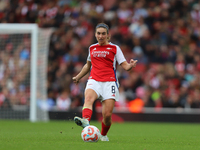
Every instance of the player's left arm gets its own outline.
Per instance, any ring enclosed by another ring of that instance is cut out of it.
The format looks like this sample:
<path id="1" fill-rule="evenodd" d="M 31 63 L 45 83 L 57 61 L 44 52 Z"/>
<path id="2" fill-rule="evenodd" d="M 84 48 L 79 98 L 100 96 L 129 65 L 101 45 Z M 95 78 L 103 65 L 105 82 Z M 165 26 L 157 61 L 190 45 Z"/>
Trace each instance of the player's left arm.
<path id="1" fill-rule="evenodd" d="M 125 69 L 127 71 L 131 70 L 132 68 L 136 67 L 137 61 L 138 60 L 135 60 L 131 59 L 129 63 L 127 62 L 122 52 L 122 51 L 119 46 L 117 46 L 117 50 L 116 57 L 118 64 L 120 64 L 124 70 Z"/>
<path id="2" fill-rule="evenodd" d="M 126 71 L 130 71 L 132 68 L 136 67 L 137 61 L 138 60 L 135 60 L 131 59 L 129 64 L 127 61 L 125 61 L 120 64 L 124 70 L 125 69 Z"/>

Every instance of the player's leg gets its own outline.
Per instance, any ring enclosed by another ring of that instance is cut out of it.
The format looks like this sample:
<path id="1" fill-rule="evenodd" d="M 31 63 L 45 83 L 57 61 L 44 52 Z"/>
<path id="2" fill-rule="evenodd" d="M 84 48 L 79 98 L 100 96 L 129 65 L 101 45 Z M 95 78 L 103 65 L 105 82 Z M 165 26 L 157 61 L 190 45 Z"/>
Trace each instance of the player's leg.
<path id="1" fill-rule="evenodd" d="M 88 120 L 89 122 L 91 119 L 91 118 L 93 110 L 92 111 L 94 101 L 98 98 L 98 96 L 94 90 L 92 89 L 86 89 L 85 94 L 85 99 L 82 111 L 82 117 Z"/>
<path id="2" fill-rule="evenodd" d="M 98 96 L 94 90 L 92 89 L 86 89 L 85 92 L 85 98 L 83 107 L 82 112 L 82 118 L 76 116 L 75 118 L 74 116 L 74 120 L 76 124 L 83 127 L 83 128 L 87 126 L 88 126 L 92 116 L 93 111 L 92 109 L 94 101 L 98 98 Z"/>
<path id="3" fill-rule="evenodd" d="M 115 100 L 113 99 L 106 99 L 108 100 L 104 100 L 102 103 L 102 114 L 103 118 L 102 123 L 101 136 L 102 134 L 101 140 L 104 141 L 109 141 L 109 138 L 108 140 L 107 134 L 110 128 L 112 122 L 112 118 L 111 118 L 113 110 L 115 104 Z"/>

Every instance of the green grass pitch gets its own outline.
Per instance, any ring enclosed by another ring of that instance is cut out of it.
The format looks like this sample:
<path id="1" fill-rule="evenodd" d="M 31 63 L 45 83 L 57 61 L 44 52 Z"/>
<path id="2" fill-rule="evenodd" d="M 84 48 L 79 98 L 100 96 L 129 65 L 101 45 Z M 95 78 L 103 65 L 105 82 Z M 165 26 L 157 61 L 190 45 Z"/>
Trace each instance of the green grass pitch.
<path id="1" fill-rule="evenodd" d="M 200 124 L 178 123 L 158 123 L 136 122 L 117 123 L 113 123 L 108 135 L 110 142 L 103 142 L 99 141 L 96 143 L 91 143 L 83 142 L 80 135 L 81 135 L 82 128 L 78 126 L 72 121 L 51 121 L 46 123 L 42 122 L 33 123 L 26 121 L 20 121 L 0 120 L 0 150 L 200 150 Z M 91 121 L 91 125 L 94 125 L 101 129 L 101 123 L 99 122 Z"/>

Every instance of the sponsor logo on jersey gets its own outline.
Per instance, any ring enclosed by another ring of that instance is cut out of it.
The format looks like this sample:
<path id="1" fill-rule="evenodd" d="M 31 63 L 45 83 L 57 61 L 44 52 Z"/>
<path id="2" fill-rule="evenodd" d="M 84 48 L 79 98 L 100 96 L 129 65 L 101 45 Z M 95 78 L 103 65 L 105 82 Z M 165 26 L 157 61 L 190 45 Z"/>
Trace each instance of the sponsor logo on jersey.
<path id="1" fill-rule="evenodd" d="M 108 51 L 92 51 L 92 53 L 90 53 L 94 56 L 92 57 L 105 57 L 110 54 L 109 53 Z"/>

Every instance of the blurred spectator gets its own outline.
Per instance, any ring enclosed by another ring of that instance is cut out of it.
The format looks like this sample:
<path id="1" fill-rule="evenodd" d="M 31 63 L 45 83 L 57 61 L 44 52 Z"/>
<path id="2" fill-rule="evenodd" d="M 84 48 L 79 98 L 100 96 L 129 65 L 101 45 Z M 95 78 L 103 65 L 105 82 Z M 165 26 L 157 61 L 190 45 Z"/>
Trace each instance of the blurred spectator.
<path id="1" fill-rule="evenodd" d="M 72 101 L 70 95 L 70 90 L 68 89 L 63 89 L 56 99 L 56 105 L 59 111 L 60 110 L 66 110 L 64 111 L 70 110 L 71 103 Z"/>
<path id="2" fill-rule="evenodd" d="M 135 113 L 141 113 L 143 110 L 143 108 L 145 104 L 143 100 L 145 95 L 145 91 L 143 87 L 138 87 L 136 90 L 136 98 L 130 101 L 129 101 L 128 105 L 130 112 Z"/>
<path id="3" fill-rule="evenodd" d="M 119 7 L 117 11 L 117 15 L 119 19 L 120 22 L 126 22 L 130 17 L 132 13 L 131 10 L 128 9 L 128 5 L 126 4 L 129 4 L 125 1 L 121 1 L 119 4 Z"/>
<path id="4" fill-rule="evenodd" d="M 6 98 L 2 90 L 2 88 L 0 88 L 0 106 L 2 106 Z"/>
<path id="5" fill-rule="evenodd" d="M 133 14 L 132 20 L 133 22 L 137 21 L 141 18 L 146 18 L 148 15 L 147 9 L 144 8 L 144 6 L 145 2 L 143 1 L 138 1 L 136 2 L 135 3 L 135 8 L 132 9 L 134 9 Z"/>
<path id="6" fill-rule="evenodd" d="M 132 50 L 133 56 L 134 54 L 133 58 L 137 60 L 138 60 L 138 64 L 140 64 L 141 63 L 146 65 L 148 62 L 148 60 L 146 56 L 145 56 L 143 51 L 144 51 L 142 48 L 141 43 L 140 45 L 140 40 L 136 38 L 133 39 L 134 48 Z"/>
<path id="7" fill-rule="evenodd" d="M 192 9 L 191 14 L 192 19 L 193 19 L 198 22 L 200 23 L 200 4 L 196 3 L 198 4 L 194 4 Z"/>
<path id="8" fill-rule="evenodd" d="M 129 31 L 135 36 L 139 38 L 143 37 L 146 31 L 147 29 L 148 31 L 148 28 L 146 24 L 145 25 L 144 20 L 141 16 L 136 22 L 132 23 L 129 27 Z"/>
<path id="9" fill-rule="evenodd" d="M 0 108 L 5 108 L 6 109 L 11 108 L 11 105 L 9 100 L 7 96 L 8 93 L 7 90 L 3 89 L 0 87 Z"/>

